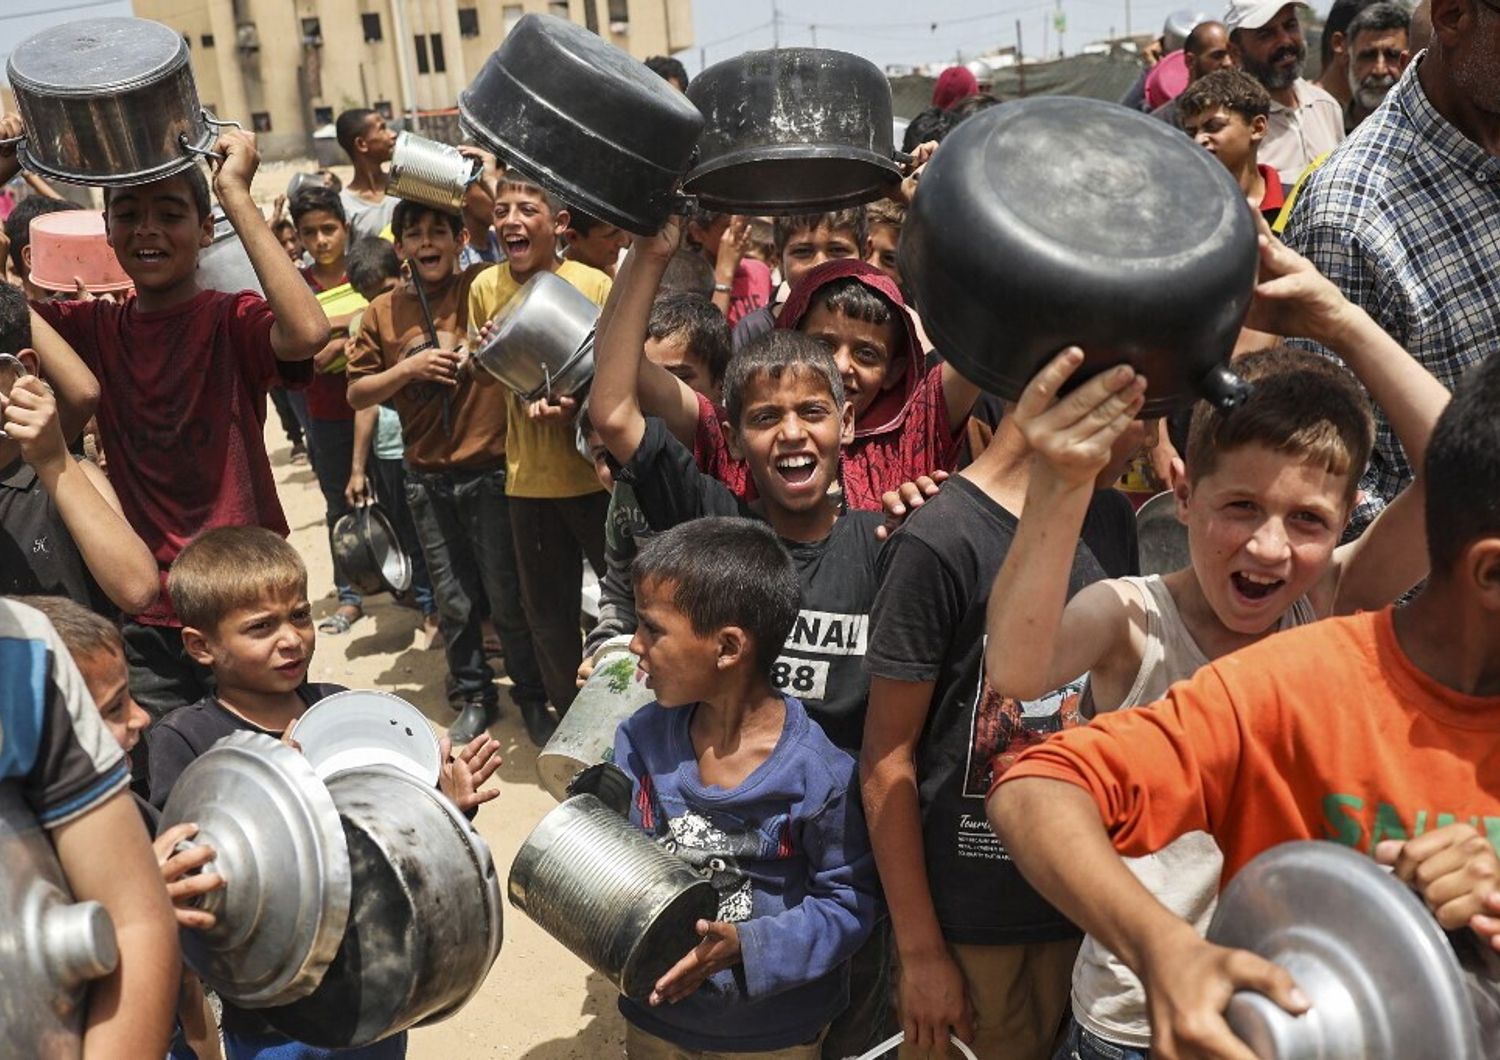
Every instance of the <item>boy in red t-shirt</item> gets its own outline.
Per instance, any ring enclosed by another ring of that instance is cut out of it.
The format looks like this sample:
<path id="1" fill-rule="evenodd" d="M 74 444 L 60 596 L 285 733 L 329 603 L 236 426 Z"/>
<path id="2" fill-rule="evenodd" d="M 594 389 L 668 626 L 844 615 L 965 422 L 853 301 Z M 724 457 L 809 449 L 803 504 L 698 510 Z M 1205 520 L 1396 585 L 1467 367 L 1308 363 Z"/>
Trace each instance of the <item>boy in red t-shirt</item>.
<path id="1" fill-rule="evenodd" d="M 227 525 L 256 525 L 288 534 L 263 441 L 267 391 L 274 385 L 302 386 L 311 377 L 309 361 L 328 341 L 329 326 L 313 295 L 263 219 L 249 192 L 259 159 L 253 135 L 233 129 L 220 136 L 213 150 L 224 157 L 213 178 L 218 201 L 243 243 L 266 296 L 244 291 L 232 295 L 199 286 L 197 253 L 214 241 L 208 181 L 199 167 L 148 184 L 105 190 L 105 216 L 110 243 L 136 291 L 122 301 L 40 302 L 33 308 L 71 344 L 100 381 L 99 427 L 110 462 L 110 476 L 127 519 L 152 550 L 163 577 L 183 545 L 205 528 Z M 202 675 L 184 653 L 171 603 L 164 591 L 155 605 L 128 620 L 124 628 L 134 695 L 155 717 L 207 694 Z M 0 157 L 0 183 L 13 174 L 14 154 Z"/>

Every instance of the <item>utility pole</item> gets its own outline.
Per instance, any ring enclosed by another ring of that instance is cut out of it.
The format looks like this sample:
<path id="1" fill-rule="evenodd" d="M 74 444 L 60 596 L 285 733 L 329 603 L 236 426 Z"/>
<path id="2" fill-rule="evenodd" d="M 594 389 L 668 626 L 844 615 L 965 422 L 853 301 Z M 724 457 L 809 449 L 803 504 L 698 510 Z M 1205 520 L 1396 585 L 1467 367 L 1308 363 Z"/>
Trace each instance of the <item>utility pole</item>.
<path id="1" fill-rule="evenodd" d="M 780 45 L 780 28 L 781 20 L 779 4 L 778 0 L 771 0 L 772 17 L 773 49 L 779 49 Z"/>
<path id="2" fill-rule="evenodd" d="M 1022 28 L 1021 21 L 1018 17 L 1015 21 L 1016 39 L 1016 67 L 1018 79 L 1018 91 L 1021 98 L 1026 98 L 1024 53 L 1022 43 Z"/>
<path id="3" fill-rule="evenodd" d="M 817 47 L 817 28 L 816 24 L 810 24 L 811 42 L 811 46 L 815 48 Z"/>
<path id="4" fill-rule="evenodd" d="M 1131 0 L 1125 0 L 1125 15 L 1124 19 L 1125 27 L 1125 37 L 1129 39 L 1132 35 L 1131 18 Z"/>

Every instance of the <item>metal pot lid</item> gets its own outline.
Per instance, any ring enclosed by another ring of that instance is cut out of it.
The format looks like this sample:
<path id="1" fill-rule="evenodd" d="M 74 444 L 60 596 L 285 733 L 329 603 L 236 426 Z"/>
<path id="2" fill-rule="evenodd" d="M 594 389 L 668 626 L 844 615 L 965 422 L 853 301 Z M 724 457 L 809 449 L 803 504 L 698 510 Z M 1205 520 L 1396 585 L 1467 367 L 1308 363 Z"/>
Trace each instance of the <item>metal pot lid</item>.
<path id="1" fill-rule="evenodd" d="M 1476 1021 L 1458 962 L 1437 922 L 1414 893 L 1369 858 L 1326 841 L 1288 842 L 1265 852 L 1246 865 L 1223 892 L 1207 936 L 1214 943 L 1257 953 L 1289 971 L 1313 1005 L 1303 1017 L 1292 1017 L 1263 995 L 1245 991 L 1233 995 L 1225 1015 L 1233 1031 L 1263 1060 L 1475 1060 L 1480 1057 Z"/>
<path id="2" fill-rule="evenodd" d="M 350 690 L 326 697 L 308 709 L 294 724 L 292 735 L 320 780 L 326 781 L 345 771 L 375 765 L 389 765 L 432 787 L 438 783 L 441 766 L 439 742 L 425 716 L 416 707 L 397 696 L 378 691 Z"/>
<path id="3" fill-rule="evenodd" d="M 195 840 L 215 847 L 217 857 L 203 869 L 224 876 L 226 886 L 208 896 L 205 904 L 219 919 L 211 932 L 183 931 L 183 957 L 205 982 L 231 1002 L 250 1008 L 283 1004 L 306 995 L 317 987 L 343 936 L 351 903 L 351 874 L 347 844 L 334 801 L 304 756 L 263 733 L 237 732 L 219 741 L 182 772 L 163 810 L 161 829 L 183 822 L 196 822 L 200 830 Z"/>
<path id="4" fill-rule="evenodd" d="M 14 87 L 52 96 L 89 97 L 113 95 L 155 82 L 190 64 L 186 40 L 170 27 L 151 20 L 135 18 L 94 18 L 60 24 L 27 38 L 14 48 L 7 65 L 8 78 Z"/>
<path id="5" fill-rule="evenodd" d="M 1141 575 L 1163 575 L 1184 569 L 1191 562 L 1186 528 L 1176 516 L 1177 505 L 1175 495 L 1170 491 L 1165 491 L 1150 498 L 1136 511 L 1136 517 Z"/>

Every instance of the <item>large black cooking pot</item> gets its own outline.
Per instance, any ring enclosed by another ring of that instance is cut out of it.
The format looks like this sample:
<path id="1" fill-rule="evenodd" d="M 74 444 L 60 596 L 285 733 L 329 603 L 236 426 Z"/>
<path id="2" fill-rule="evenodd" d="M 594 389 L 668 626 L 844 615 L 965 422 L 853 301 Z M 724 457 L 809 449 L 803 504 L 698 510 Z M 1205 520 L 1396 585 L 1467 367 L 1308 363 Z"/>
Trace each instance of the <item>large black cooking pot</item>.
<path id="1" fill-rule="evenodd" d="M 1007 104 L 980 112 L 957 127 L 927 165 L 902 233 L 898 261 L 928 330 L 945 358 L 970 381 L 1002 397 L 1016 400 L 1032 375 L 1062 348 L 1076 344 L 1088 355 L 1078 380 L 1123 361 L 1149 377 L 1145 415 L 1158 415 L 1202 397 L 1227 408 L 1241 401 L 1249 389 L 1226 366 L 1251 298 L 1257 267 L 1257 236 L 1252 214 L 1236 182 L 1219 162 L 1171 126 L 1112 103 L 1052 96 Z"/>
<path id="2" fill-rule="evenodd" d="M 524 15 L 458 99 L 461 123 L 468 135 L 490 147 L 502 159 L 565 200 L 592 215 L 637 234 L 655 234 L 680 200 L 676 188 L 688 165 L 702 127 L 703 117 L 683 96 L 649 68 L 580 26 L 554 16 Z"/>
<path id="3" fill-rule="evenodd" d="M 709 68 L 692 81 L 687 95 L 705 116 L 697 163 L 684 182 L 684 189 L 709 208 L 745 213 L 794 213 L 836 209 L 878 199 L 885 185 L 902 177 L 893 155 L 892 95 L 887 78 L 875 65 L 860 56 L 829 49 L 797 48 L 744 53 Z"/>

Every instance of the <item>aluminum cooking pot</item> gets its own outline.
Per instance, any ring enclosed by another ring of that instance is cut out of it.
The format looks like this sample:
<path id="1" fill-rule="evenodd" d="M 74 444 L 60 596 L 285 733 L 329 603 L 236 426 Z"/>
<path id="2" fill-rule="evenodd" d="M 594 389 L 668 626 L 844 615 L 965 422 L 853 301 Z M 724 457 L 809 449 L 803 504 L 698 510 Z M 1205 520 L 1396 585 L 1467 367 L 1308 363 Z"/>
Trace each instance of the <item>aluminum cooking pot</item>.
<path id="1" fill-rule="evenodd" d="M 688 167 L 704 118 L 688 100 L 647 67 L 583 27 L 555 16 L 530 14 L 518 22 L 457 101 L 464 132 L 569 203 L 602 220 L 641 235 L 654 234 L 681 201 L 676 187 Z"/>
<path id="2" fill-rule="evenodd" d="M 1003 104 L 978 113 L 955 128 L 927 165 L 901 235 L 898 260 L 927 330 L 946 359 L 973 384 L 1014 401 L 1037 370 L 1065 346 L 1080 345 L 1088 356 L 1075 381 L 1125 361 L 1149 377 L 1144 416 L 1159 415 L 1203 397 L 1226 409 L 1243 400 L 1248 387 L 1226 367 L 1258 274 L 1257 234 L 1252 214 L 1235 181 L 1215 158 L 1166 124 L 1118 105 L 1080 98 L 1048 97 Z"/>
<path id="3" fill-rule="evenodd" d="M 1326 841 L 1282 843 L 1247 864 L 1225 888 L 1206 937 L 1215 944 L 1252 951 L 1286 969 L 1313 1004 L 1308 1013 L 1295 1018 L 1264 995 L 1243 990 L 1232 997 L 1224 1016 L 1232 1029 L 1261 1060 L 1478 1060 L 1482 1056 L 1474 1012 L 1459 963 L 1433 916 L 1413 892 L 1367 857 Z"/>
<path id="4" fill-rule="evenodd" d="M 489 848 L 452 802 L 427 783 L 391 766 L 372 766 L 333 775 L 326 783 L 348 841 L 354 905 L 336 954 L 315 991 L 293 1004 L 259 1011 L 279 1031 L 307 1044 L 336 1049 L 363 1046 L 414 1026 L 434 1023 L 457 1012 L 480 988 L 501 947 L 502 911 L 497 877 Z"/>
<path id="5" fill-rule="evenodd" d="M 21 165 L 52 180 L 119 188 L 164 179 L 190 168 L 201 156 L 209 156 L 221 125 L 200 106 L 185 39 L 170 27 L 149 20 L 132 18 L 95 18 L 56 25 L 17 44 L 8 61 L 7 75 L 27 131 L 19 148 Z"/>
<path id="6" fill-rule="evenodd" d="M 694 872 L 685 861 L 664 849 L 594 795 L 581 793 L 563 802 L 544 817 L 519 850 L 509 873 L 509 900 L 578 957 L 605 976 L 630 998 L 646 999 L 660 977 L 699 943 L 696 922 L 716 917 L 719 899 L 711 883 Z"/>
<path id="7" fill-rule="evenodd" d="M 80 1056 L 87 982 L 109 974 L 117 965 L 118 953 L 112 921 L 103 906 L 93 901 L 74 903 L 52 845 L 23 800 L 15 783 L 0 784 L 0 898 L 6 913 L 0 927 L 0 1030 L 7 1056 L 60 1060 Z"/>
<path id="8" fill-rule="evenodd" d="M 1191 564 L 1187 530 L 1177 517 L 1177 504 L 1175 496 L 1171 491 L 1165 491 L 1152 497 L 1136 511 L 1140 573 L 1144 575 L 1165 575 L 1185 568 Z"/>
<path id="9" fill-rule="evenodd" d="M 687 95 L 703 114 L 705 122 L 697 162 L 682 186 L 705 207 L 742 213 L 794 213 L 833 210 L 878 199 L 885 185 L 902 179 L 893 150 L 893 106 L 889 81 L 875 65 L 862 57 L 832 49 L 793 48 L 748 52 L 712 66 L 692 80 Z"/>
<path id="10" fill-rule="evenodd" d="M 593 348 L 595 327 L 601 308 L 560 276 L 546 271 L 535 274 L 498 313 L 490 339 L 476 350 L 473 360 L 526 401 L 534 401 L 542 397 L 571 396 L 590 382 L 594 371 Z"/>
<path id="11" fill-rule="evenodd" d="M 583 768 L 611 760 L 615 734 L 619 724 L 655 698 L 638 667 L 637 657 L 621 648 L 600 660 L 537 758 L 536 767 L 542 787 L 560 801 L 566 798 L 566 787 Z"/>
<path id="12" fill-rule="evenodd" d="M 397 137 L 389 169 L 389 178 L 386 193 L 448 212 L 460 212 L 468 189 L 478 177 L 483 164 L 479 160 L 465 155 L 453 147 L 403 130 Z"/>
<path id="13" fill-rule="evenodd" d="M 412 579 L 412 562 L 402 549 L 393 526 L 377 505 L 372 503 L 359 506 L 338 519 L 331 531 L 332 553 L 336 563 L 351 585 L 364 596 L 384 591 L 399 595 L 410 587 Z"/>
<path id="14" fill-rule="evenodd" d="M 213 210 L 214 234 L 212 245 L 200 251 L 198 259 L 198 278 L 200 285 L 206 289 L 235 293 L 247 290 L 264 295 L 260 281 L 239 236 L 223 213 L 222 208 L 216 205 Z"/>

